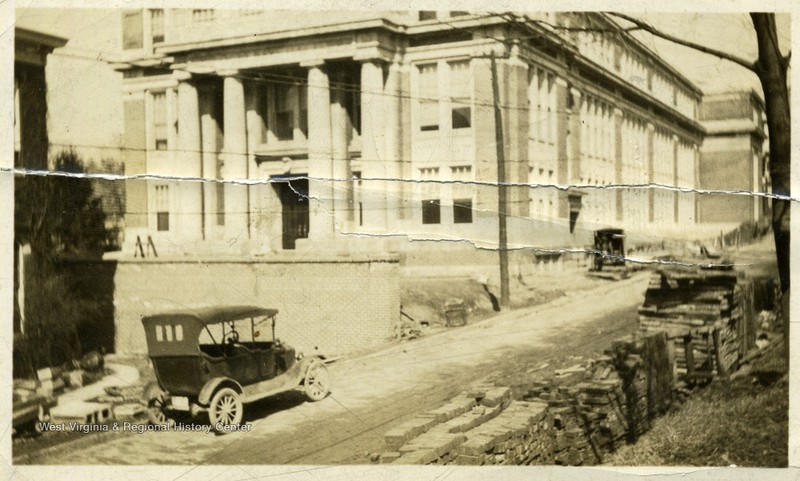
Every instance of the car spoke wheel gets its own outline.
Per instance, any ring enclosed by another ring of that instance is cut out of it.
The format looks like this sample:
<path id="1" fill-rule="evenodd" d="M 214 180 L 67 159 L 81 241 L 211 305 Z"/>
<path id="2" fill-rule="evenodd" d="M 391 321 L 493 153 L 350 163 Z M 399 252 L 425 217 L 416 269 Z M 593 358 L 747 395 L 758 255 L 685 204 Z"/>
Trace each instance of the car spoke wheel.
<path id="1" fill-rule="evenodd" d="M 305 394 L 310 401 L 319 401 L 325 398 L 330 393 L 330 375 L 326 366 L 321 361 L 314 361 L 308 369 L 304 381 L 304 388 Z"/>
<path id="2" fill-rule="evenodd" d="M 218 424 L 222 426 L 237 425 L 241 423 L 243 416 L 243 404 L 241 398 L 237 392 L 230 388 L 222 388 L 213 396 L 208 410 L 210 423 L 215 430 Z"/>
<path id="3" fill-rule="evenodd" d="M 174 420 L 169 415 L 165 406 L 166 393 L 159 388 L 153 387 L 148 390 L 147 397 L 147 416 L 150 423 L 154 425 L 170 425 L 174 423 Z"/>

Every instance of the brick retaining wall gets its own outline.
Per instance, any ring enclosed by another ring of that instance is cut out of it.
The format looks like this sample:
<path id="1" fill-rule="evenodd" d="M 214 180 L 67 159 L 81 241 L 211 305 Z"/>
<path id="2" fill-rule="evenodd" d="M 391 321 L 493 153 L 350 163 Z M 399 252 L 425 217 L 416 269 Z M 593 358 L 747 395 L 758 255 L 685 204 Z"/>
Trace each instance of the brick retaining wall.
<path id="1" fill-rule="evenodd" d="M 279 309 L 276 335 L 283 341 L 308 354 L 316 350 L 327 355 L 340 354 L 374 346 L 390 338 L 393 326 L 399 316 L 400 296 L 397 258 L 390 256 L 343 256 L 337 257 L 250 259 L 246 260 L 206 260 L 163 259 L 136 261 L 73 262 L 68 266 L 76 283 L 89 285 L 100 284 L 113 286 L 115 339 L 115 351 L 122 354 L 145 353 L 146 349 L 141 317 L 155 311 L 225 304 L 249 304 Z M 102 271 L 106 278 L 98 278 L 95 274 Z"/>

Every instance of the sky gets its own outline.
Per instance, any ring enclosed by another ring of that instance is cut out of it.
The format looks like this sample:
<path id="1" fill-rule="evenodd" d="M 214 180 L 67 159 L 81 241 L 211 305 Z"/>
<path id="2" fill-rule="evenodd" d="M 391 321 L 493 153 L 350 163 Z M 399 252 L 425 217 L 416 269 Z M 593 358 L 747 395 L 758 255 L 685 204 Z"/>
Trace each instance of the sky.
<path id="1" fill-rule="evenodd" d="M 733 54 L 748 60 L 755 60 L 758 54 L 755 34 L 749 15 L 745 13 L 727 14 L 662 13 L 637 15 L 641 18 L 665 32 L 713 48 Z M 636 35 L 643 43 L 691 80 L 706 93 L 750 87 L 762 92 L 761 86 L 755 74 L 733 63 L 654 37 L 649 34 L 641 32 Z M 776 17 L 779 43 L 782 49 L 788 50 L 791 45 L 790 15 L 783 14 Z"/>
<path id="2" fill-rule="evenodd" d="M 105 53 L 117 51 L 120 34 L 120 9 L 74 9 L 30 8 L 37 2 L 28 2 L 24 8 L 16 7 L 17 24 L 68 38 L 67 47 L 58 50 L 49 59 L 47 75 L 49 94 L 51 126 L 50 131 L 51 141 L 55 143 L 87 145 L 107 145 L 118 146 L 122 134 L 121 103 L 121 76 L 101 61 Z M 748 59 L 755 59 L 757 55 L 755 35 L 747 13 L 659 13 L 635 15 L 669 33 L 712 47 L 731 52 Z M 639 32 L 635 35 L 647 46 L 667 61 L 704 91 L 711 92 L 747 88 L 762 92 L 759 82 L 754 74 L 735 64 Z M 789 14 L 778 17 L 779 41 L 787 49 L 790 44 Z M 106 153 L 100 151 L 90 154 L 102 158 Z"/>
<path id="3" fill-rule="evenodd" d="M 17 9 L 17 25 L 69 38 L 67 45 L 49 56 L 46 71 L 48 89 L 49 137 L 55 151 L 74 145 L 86 162 L 99 162 L 107 158 L 119 158 L 116 148 L 120 145 L 123 128 L 122 111 L 122 83 L 121 74 L 112 70 L 108 64 L 99 60 L 103 53 L 117 50 L 120 22 L 119 10 L 81 9 Z"/>

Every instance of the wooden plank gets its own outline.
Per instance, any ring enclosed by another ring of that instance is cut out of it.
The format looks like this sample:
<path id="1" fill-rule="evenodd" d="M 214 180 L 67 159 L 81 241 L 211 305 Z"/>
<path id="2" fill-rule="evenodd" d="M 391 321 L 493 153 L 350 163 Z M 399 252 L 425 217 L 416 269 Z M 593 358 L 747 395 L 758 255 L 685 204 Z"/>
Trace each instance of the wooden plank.
<path id="1" fill-rule="evenodd" d="M 695 372 L 693 346 L 692 339 L 692 335 L 688 335 L 683 338 L 684 350 L 684 355 L 686 362 L 687 376 L 692 376 Z"/>
<path id="2" fill-rule="evenodd" d="M 713 340 L 716 363 L 717 367 L 717 371 L 719 375 L 726 379 L 728 378 L 728 372 L 724 363 L 722 357 L 720 349 L 720 341 L 719 330 L 715 329 L 712 334 Z"/>

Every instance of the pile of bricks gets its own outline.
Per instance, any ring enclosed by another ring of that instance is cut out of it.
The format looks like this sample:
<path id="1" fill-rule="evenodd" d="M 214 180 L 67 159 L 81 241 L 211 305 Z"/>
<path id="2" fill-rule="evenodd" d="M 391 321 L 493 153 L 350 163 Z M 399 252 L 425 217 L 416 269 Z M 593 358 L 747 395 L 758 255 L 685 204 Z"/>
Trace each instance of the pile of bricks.
<path id="1" fill-rule="evenodd" d="M 674 387 L 666 334 L 659 332 L 639 338 L 631 337 L 615 341 L 605 355 L 565 369 L 558 370 L 548 379 L 532 380 L 529 391 L 519 400 L 512 400 L 510 388 L 484 386 L 465 392 L 438 409 L 424 413 L 393 428 L 384 435 L 388 451 L 378 458 L 384 463 L 412 464 L 507 465 L 553 464 L 577 466 L 602 463 L 606 454 L 635 439 L 650 427 L 650 420 L 670 406 Z"/>
<path id="2" fill-rule="evenodd" d="M 455 456 L 454 449 L 466 441 L 465 433 L 499 415 L 511 403 L 511 391 L 507 388 L 489 388 L 476 388 L 459 396 L 439 408 L 419 415 L 390 430 L 385 436 L 386 445 L 389 451 L 382 454 L 380 458 L 382 463 L 396 462 L 403 464 L 438 464 L 452 462 Z"/>
<path id="3" fill-rule="evenodd" d="M 468 432 L 469 437 L 450 455 L 441 459 L 443 464 L 472 465 L 524 465 L 551 464 L 553 457 L 553 445 L 552 422 L 549 416 L 547 405 L 543 403 L 518 401 L 513 401 L 500 415 Z"/>
<path id="4" fill-rule="evenodd" d="M 625 443 L 627 430 L 625 400 L 621 380 L 615 370 L 611 357 L 605 356 L 598 359 L 587 361 L 583 366 L 557 371 L 554 377 L 548 381 L 537 381 L 524 399 L 541 400 L 547 403 L 553 419 L 555 464 L 576 466 L 601 462 L 605 454 L 614 450 Z"/>

